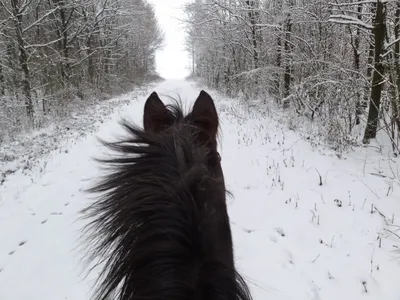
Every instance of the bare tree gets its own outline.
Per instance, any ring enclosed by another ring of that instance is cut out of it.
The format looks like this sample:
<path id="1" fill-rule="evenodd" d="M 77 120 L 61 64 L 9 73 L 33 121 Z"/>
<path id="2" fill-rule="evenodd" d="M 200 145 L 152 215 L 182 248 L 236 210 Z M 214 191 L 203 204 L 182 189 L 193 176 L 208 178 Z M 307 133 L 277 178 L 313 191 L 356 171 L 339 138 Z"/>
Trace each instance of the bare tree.
<path id="1" fill-rule="evenodd" d="M 154 76 L 155 72 L 155 52 L 162 46 L 163 34 L 157 22 L 153 8 L 146 0 L 103 0 L 99 1 L 87 0 L 53 0 L 45 2 L 38 0 L 0 0 L 0 116 L 7 116 L 6 126 L 1 126 L 0 138 L 9 137 L 23 130 L 43 126 L 57 118 L 67 118 L 70 112 L 79 106 L 92 104 L 93 97 L 102 93 L 112 94 L 124 92 Z M 25 111 L 25 116 L 21 116 L 21 109 Z"/>
<path id="2" fill-rule="evenodd" d="M 337 0 L 330 2 L 323 0 L 228 0 L 198 0 L 186 6 L 187 41 L 191 48 L 195 73 L 209 85 L 232 94 L 242 93 L 246 99 L 262 98 L 266 99 L 265 95 L 269 95 L 286 108 L 291 107 L 300 118 L 306 117 L 319 124 L 317 133 L 324 137 L 335 149 L 341 150 L 357 143 L 375 138 L 383 116 L 397 116 L 395 104 L 398 94 L 398 82 L 398 27 L 390 24 L 398 24 L 398 0 L 374 0 L 362 1 Z M 354 133 L 359 133 L 361 129 L 365 131 L 364 138 L 360 140 Z M 225 74 L 225 80 L 221 81 L 218 74 Z M 391 99 L 390 111 L 388 111 L 387 99 Z M 397 135 L 399 126 L 395 124 Z M 389 65 L 391 72 L 387 73 Z"/>
<path id="3" fill-rule="evenodd" d="M 386 30 L 386 4 L 379 0 L 377 2 L 376 13 L 373 26 L 374 42 L 375 47 L 374 62 L 374 68 L 372 81 L 371 94 L 368 117 L 363 142 L 366 143 L 371 139 L 376 137 L 379 118 L 379 113 L 381 101 L 381 96 L 384 80 L 384 71 L 385 73 L 384 63 L 382 55 L 384 54 L 384 45 Z"/>

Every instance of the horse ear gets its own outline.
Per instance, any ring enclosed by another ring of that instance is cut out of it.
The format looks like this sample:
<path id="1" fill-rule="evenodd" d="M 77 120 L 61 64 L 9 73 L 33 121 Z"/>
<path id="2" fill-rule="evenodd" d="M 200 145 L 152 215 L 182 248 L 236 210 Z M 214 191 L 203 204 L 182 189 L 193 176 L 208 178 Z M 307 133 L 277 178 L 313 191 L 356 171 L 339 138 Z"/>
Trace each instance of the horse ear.
<path id="1" fill-rule="evenodd" d="M 203 90 L 202 90 L 199 95 L 194 104 L 192 111 L 192 115 L 195 125 L 197 126 L 206 132 L 210 138 L 214 139 L 216 137 L 218 129 L 218 115 L 215 107 L 214 102 L 210 95 Z"/>
<path id="2" fill-rule="evenodd" d="M 143 123 L 145 131 L 150 131 L 157 132 L 161 130 L 165 124 L 168 113 L 168 111 L 166 107 L 159 97 L 157 93 L 153 92 L 149 97 L 146 102 L 144 108 Z"/>

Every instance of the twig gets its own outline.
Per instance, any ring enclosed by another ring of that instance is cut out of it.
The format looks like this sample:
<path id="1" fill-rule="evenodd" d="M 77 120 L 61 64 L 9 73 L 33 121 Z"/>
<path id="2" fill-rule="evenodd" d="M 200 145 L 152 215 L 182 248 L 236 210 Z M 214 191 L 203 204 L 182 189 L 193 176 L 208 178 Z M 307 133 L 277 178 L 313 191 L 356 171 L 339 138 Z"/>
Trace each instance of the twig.
<path id="1" fill-rule="evenodd" d="M 315 263 L 315 262 L 320 256 L 320 254 L 318 254 L 316 258 L 311 262 L 314 263 Z"/>
<path id="2" fill-rule="evenodd" d="M 384 220 L 386 224 L 386 225 L 390 225 L 389 224 L 385 215 L 374 205 L 373 206 L 373 207 L 380 215 Z"/>
<path id="3" fill-rule="evenodd" d="M 363 209 L 367 199 L 366 197 L 363 203 L 362 208 Z"/>
<path id="4" fill-rule="evenodd" d="M 319 172 L 317 168 L 316 167 L 317 174 L 318 172 L 320 183 L 319 181 L 319 186 L 322 186 L 323 185 L 322 178 L 322 177 Z"/>
<path id="5" fill-rule="evenodd" d="M 371 269 L 370 273 L 372 276 L 373 268 L 373 260 L 375 249 L 374 243 L 373 245 L 373 250 L 371 256 L 371 261 L 370 259 L 371 265 Z"/>
<path id="6" fill-rule="evenodd" d="M 388 229 L 384 228 L 384 230 L 392 234 L 393 235 L 394 235 L 398 238 L 400 239 L 400 235 L 399 235 L 396 233 Z"/>

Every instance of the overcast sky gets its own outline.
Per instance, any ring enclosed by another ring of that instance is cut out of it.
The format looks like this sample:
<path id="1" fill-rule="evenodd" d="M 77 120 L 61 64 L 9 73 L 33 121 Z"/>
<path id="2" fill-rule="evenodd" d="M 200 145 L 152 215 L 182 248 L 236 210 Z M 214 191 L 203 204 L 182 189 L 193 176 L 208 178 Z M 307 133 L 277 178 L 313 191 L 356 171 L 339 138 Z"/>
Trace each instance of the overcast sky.
<path id="1" fill-rule="evenodd" d="M 189 69 L 190 63 L 188 55 L 184 49 L 184 32 L 182 28 L 182 24 L 174 18 L 183 18 L 183 13 L 181 8 L 183 4 L 188 2 L 188 0 L 149 0 L 149 2 L 155 5 L 156 15 L 159 23 L 165 34 L 165 48 L 157 54 L 157 70 L 160 75 L 166 79 L 179 79 L 183 78 L 189 74 Z"/>

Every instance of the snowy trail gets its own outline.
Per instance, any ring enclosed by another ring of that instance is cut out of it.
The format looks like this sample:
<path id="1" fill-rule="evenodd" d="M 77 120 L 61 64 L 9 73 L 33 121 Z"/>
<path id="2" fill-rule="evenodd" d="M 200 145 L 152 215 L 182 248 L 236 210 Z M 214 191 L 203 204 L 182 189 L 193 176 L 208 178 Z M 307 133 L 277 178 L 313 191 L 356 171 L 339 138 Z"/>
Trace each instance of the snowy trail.
<path id="1" fill-rule="evenodd" d="M 267 299 L 282 300 L 297 299 L 326 300 L 342 298 L 347 299 L 377 299 L 398 300 L 400 296 L 398 280 L 400 276 L 400 187 L 395 180 L 373 175 L 378 169 L 389 172 L 384 165 L 385 158 L 370 152 L 366 163 L 362 149 L 343 160 L 318 152 L 268 114 L 254 108 L 250 110 L 236 100 L 223 98 L 214 92 L 210 92 L 216 101 L 222 123 L 221 154 L 227 187 L 235 196 L 228 199 L 238 267 L 248 281 L 256 300 Z M 82 192 L 92 178 L 99 174 L 97 167 L 90 158 L 102 155 L 102 150 L 93 135 L 74 142 L 67 151 L 54 156 L 40 175 L 29 178 L 19 172 L 9 176 L 0 189 L 0 300 L 89 299 L 92 277 L 84 278 L 81 273 L 83 266 L 80 261 L 83 253 L 77 249 L 81 223 L 76 221 L 87 200 Z M 184 102 L 193 102 L 200 91 L 193 83 L 182 81 L 166 81 L 154 88 L 159 94 L 180 95 Z M 130 116 L 135 122 L 141 122 L 145 95 L 121 110 L 121 114 Z M 103 123 L 97 135 L 106 138 L 120 132 L 117 113 L 113 120 Z M 371 206 L 375 206 L 380 212 L 371 213 Z M 318 171 L 322 178 L 321 186 Z"/>

